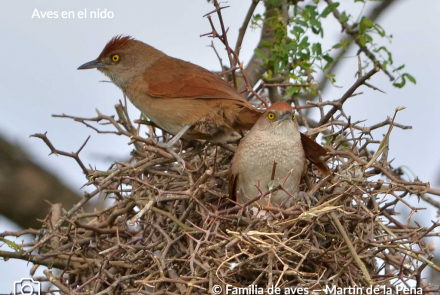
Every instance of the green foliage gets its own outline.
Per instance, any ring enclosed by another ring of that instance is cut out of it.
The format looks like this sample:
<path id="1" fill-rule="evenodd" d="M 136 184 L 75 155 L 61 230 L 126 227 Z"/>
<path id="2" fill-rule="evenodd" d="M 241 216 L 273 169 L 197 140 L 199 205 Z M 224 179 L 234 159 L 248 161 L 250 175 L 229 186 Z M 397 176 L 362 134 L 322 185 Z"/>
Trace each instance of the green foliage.
<path id="1" fill-rule="evenodd" d="M 332 137 L 327 137 L 323 138 L 325 147 L 326 146 L 330 146 L 331 145 Z M 352 146 L 347 142 L 345 141 L 341 143 L 341 147 L 344 147 L 349 148 Z M 342 139 L 343 139 L 343 137 L 342 135 L 338 135 L 333 141 L 338 141 Z M 345 133 L 344 131 L 344 138 L 347 134 L 346 131 Z"/>
<path id="2" fill-rule="evenodd" d="M 268 0 L 268 4 L 272 6 L 277 7 L 281 6 L 282 2 L 281 0 Z"/>
<path id="3" fill-rule="evenodd" d="M 407 73 L 403 73 L 405 74 L 400 75 L 393 84 L 394 86 L 398 88 L 402 88 L 404 87 L 406 83 L 406 79 L 407 79 L 414 84 L 416 84 L 416 79 L 414 77 Z"/>
<path id="4" fill-rule="evenodd" d="M 0 241 L 3 242 L 10 248 L 17 252 L 20 252 L 22 249 L 23 248 L 15 243 L 16 242 L 10 241 L 8 240 L 0 237 Z"/>
<path id="5" fill-rule="evenodd" d="M 282 16 L 281 9 L 282 1 L 276 0 L 266 1 L 266 6 L 272 9 L 269 15 L 255 15 L 251 23 L 253 27 L 261 26 L 264 22 L 274 30 L 274 42 L 262 41 L 260 48 L 255 49 L 255 54 L 263 59 L 265 63 L 272 69 L 264 78 L 271 79 L 279 76 L 284 77 L 286 81 L 297 84 L 312 84 L 308 87 L 292 87 L 286 90 L 286 96 L 296 95 L 305 91 L 314 94 L 316 85 L 315 80 L 318 73 L 322 72 L 331 83 L 336 83 L 336 77 L 328 72 L 333 64 L 339 60 L 352 42 L 363 52 L 361 56 L 364 69 L 376 62 L 386 71 L 391 66 L 391 71 L 397 72 L 398 77 L 392 85 L 401 88 L 409 81 L 415 84 L 416 80 L 409 74 L 399 72 L 403 67 L 394 68 L 392 54 L 387 48 L 383 41 L 391 42 L 392 35 L 388 35 L 383 27 L 364 15 L 353 17 L 349 11 L 343 11 L 339 2 L 330 3 L 318 0 L 306 5 L 299 1 L 297 5 L 290 4 L 289 15 L 288 19 Z M 344 30 L 341 40 L 329 48 L 324 48 L 321 41 L 324 37 L 324 32 L 334 27 L 323 25 L 323 20 L 333 16 L 339 22 Z M 364 6 L 368 0 L 352 0 Z M 371 60 L 371 55 L 375 55 L 375 60 Z M 274 9 L 279 13 L 273 13 Z M 371 53 L 366 56 L 365 52 Z M 269 50 L 269 54 L 265 53 Z"/>
<path id="6" fill-rule="evenodd" d="M 323 18 L 325 18 L 336 9 L 339 5 L 339 3 L 335 2 L 337 3 L 333 3 L 327 6 L 323 11 L 320 16 Z"/>

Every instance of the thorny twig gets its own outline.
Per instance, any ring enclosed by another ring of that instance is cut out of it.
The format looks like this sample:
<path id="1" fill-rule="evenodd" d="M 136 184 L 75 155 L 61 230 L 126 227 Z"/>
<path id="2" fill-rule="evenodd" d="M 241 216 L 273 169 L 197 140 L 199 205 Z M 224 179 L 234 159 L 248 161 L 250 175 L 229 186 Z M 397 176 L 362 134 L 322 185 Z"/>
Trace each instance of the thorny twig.
<path id="1" fill-rule="evenodd" d="M 436 290 L 424 282 L 417 266 L 440 270 L 430 259 L 430 250 L 423 239 L 427 237 L 440 237 L 435 231 L 440 224 L 435 222 L 428 228 L 407 224 L 397 219 L 396 204 L 407 206 L 414 215 L 420 210 L 409 202 L 410 195 L 420 196 L 435 206 L 440 206 L 426 194 L 440 195 L 440 191 L 430 187 L 428 182 L 404 180 L 387 159 L 375 161 L 366 169 L 378 141 L 373 139 L 370 131 L 392 124 L 396 127 L 408 128 L 389 119 L 371 126 L 359 126 L 361 121 L 354 122 L 342 112 L 344 103 L 378 69 L 373 69 L 358 80 L 328 112 L 324 113 L 322 100 L 315 106 L 320 109 L 321 121 L 308 130 L 314 134 L 325 131 L 328 135 L 328 164 L 334 173 L 324 179 L 310 166 L 307 170 L 308 186 L 303 182 L 300 189 L 314 196 L 320 201 L 313 206 L 297 203 L 291 208 L 259 207 L 256 202 L 279 190 L 285 190 L 283 183 L 267 191 L 262 191 L 244 204 L 238 204 L 227 197 L 228 170 L 235 145 L 182 145 L 180 154 L 193 169 L 183 174 L 179 174 L 180 164 L 173 156 L 153 144 L 153 139 L 140 136 L 138 129 L 124 126 L 128 123 L 100 113 L 94 118 L 72 118 L 90 127 L 90 122 L 107 122 L 116 129 L 112 134 L 128 136 L 132 143 L 143 148 L 128 162 L 118 162 L 110 171 L 92 171 L 85 168 L 78 155 L 84 145 L 75 153 L 67 153 L 56 149 L 44 135 L 37 135 L 48 145 L 52 152 L 74 158 L 89 178 L 88 184 L 96 186 L 78 204 L 60 214 L 61 208 L 55 206 L 51 215 L 43 221 L 43 229 L 0 233 L 0 239 L 15 251 L 0 251 L 0 258 L 25 260 L 40 266 L 62 269 L 62 276 L 56 276 L 45 270 L 45 274 L 65 295 L 75 290 L 76 294 L 119 294 L 123 292 L 153 294 L 182 294 L 196 291 L 206 292 L 215 284 L 228 284 L 245 287 L 253 284 L 267 288 L 269 284 L 285 287 L 307 287 L 315 290 L 330 283 L 339 287 L 376 285 L 395 288 L 395 284 L 407 284 L 413 280 L 426 291 Z M 113 204 L 99 211 L 81 212 L 83 205 L 96 195 L 112 198 Z M 22 236 L 27 234 L 38 234 L 38 239 L 27 244 L 17 245 L 7 240 L 8 236 Z"/>

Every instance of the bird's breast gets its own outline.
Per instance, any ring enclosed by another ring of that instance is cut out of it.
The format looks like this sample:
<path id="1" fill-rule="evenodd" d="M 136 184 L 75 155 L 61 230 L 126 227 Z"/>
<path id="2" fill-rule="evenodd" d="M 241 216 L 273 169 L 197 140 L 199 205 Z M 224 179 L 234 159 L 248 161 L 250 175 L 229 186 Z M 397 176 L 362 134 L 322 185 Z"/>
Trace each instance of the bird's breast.
<path id="1" fill-rule="evenodd" d="M 254 134 L 250 134 L 241 141 L 234 163 L 235 169 L 239 174 L 237 186 L 237 191 L 250 197 L 254 197 L 258 195 L 260 191 L 255 187 L 259 182 L 260 190 L 264 192 L 282 183 L 286 179 L 284 186 L 286 190 L 293 194 L 297 193 L 305 165 L 305 157 L 303 148 L 300 140 L 294 140 L 288 137 L 273 136 L 273 134 L 264 134 L 268 136 L 251 136 Z M 272 199 L 275 203 L 279 204 L 290 197 L 281 190 L 273 194 Z"/>

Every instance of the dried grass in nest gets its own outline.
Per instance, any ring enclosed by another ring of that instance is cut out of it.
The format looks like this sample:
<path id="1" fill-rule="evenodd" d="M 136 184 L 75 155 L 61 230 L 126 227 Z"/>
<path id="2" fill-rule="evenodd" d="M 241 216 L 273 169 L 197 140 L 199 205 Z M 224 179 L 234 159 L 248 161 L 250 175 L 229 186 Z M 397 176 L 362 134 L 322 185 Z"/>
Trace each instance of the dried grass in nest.
<path id="1" fill-rule="evenodd" d="M 344 114 L 342 107 L 345 101 L 352 96 L 357 88 L 365 83 L 379 69 L 375 68 L 364 75 L 359 63 L 359 79 L 338 101 L 310 103 L 307 107 L 319 107 L 321 115 L 320 121 L 307 133 L 313 136 L 322 131 L 329 151 L 328 163 L 334 173 L 323 180 L 311 166 L 301 189 L 315 196 L 319 201 L 311 206 L 301 203 L 286 209 L 255 205 L 256 198 L 243 205 L 236 204 L 227 197 L 228 171 L 235 146 L 224 144 L 179 143 L 179 150 L 166 150 L 155 145 L 155 138 L 140 136 L 140 124 L 136 129 L 131 123 L 126 106 L 116 105 L 117 118 L 99 113 L 96 118 L 84 118 L 62 115 L 56 117 L 71 118 L 101 133 L 111 133 L 128 137 L 135 149 L 129 162 L 117 163 L 109 171 L 97 171 L 86 168 L 79 155 L 87 142 L 76 152 L 69 153 L 56 149 L 45 134 L 34 134 L 45 142 L 52 152 L 75 159 L 95 189 L 72 208 L 62 208 L 60 204 L 54 204 L 41 229 L 1 233 L 0 238 L 33 234 L 38 238 L 33 242 L 20 246 L 3 239 L 14 251 L 0 251 L 0 257 L 22 259 L 34 263 L 31 276 L 38 267 L 45 266 L 45 278 L 34 278 L 52 282 L 63 294 L 209 294 L 214 285 L 246 287 L 252 285 L 263 287 L 306 287 L 310 290 L 322 289 L 326 286 L 351 287 L 414 285 L 427 291 L 431 288 L 420 276 L 426 266 L 440 272 L 439 267 L 432 263 L 431 249 L 423 242 L 423 237 L 438 236 L 433 230 L 440 225 L 434 222 L 430 228 L 409 225 L 397 219 L 396 204 L 402 203 L 412 210 L 409 219 L 420 211 L 407 200 L 412 196 L 417 196 L 440 208 L 439 204 L 424 194 L 429 193 L 440 195 L 440 191 L 431 189 L 428 183 L 403 181 L 399 169 L 393 169 L 388 161 L 388 144 L 392 127 L 409 128 L 393 122 L 395 117 L 369 127 L 361 127 Z M 234 84 L 236 70 L 240 68 L 248 90 L 267 106 L 267 102 L 250 85 L 236 51 L 229 47 L 219 4 L 214 0 L 215 10 L 207 15 L 213 31 L 209 35 L 220 40 L 227 48 Z M 115 200 L 111 206 L 96 212 L 82 212 L 82 206 L 92 198 L 102 196 Z M 389 128 L 384 140 L 374 141 L 370 132 L 381 127 Z M 216 12 L 220 20 L 222 35 L 218 34 L 209 16 Z M 102 131 L 93 124 L 98 122 L 111 125 L 115 131 Z M 263 191 L 258 198 L 269 198 L 270 192 Z M 299 120 L 306 124 L 307 120 L 300 110 Z M 324 113 L 323 106 L 331 106 L 330 112 Z M 148 134 L 155 134 L 155 129 L 150 125 Z M 282 185 L 272 190 L 283 189 Z"/>
<path id="2" fill-rule="evenodd" d="M 421 272 L 427 266 L 439 270 L 430 260 L 432 256 L 422 238 L 436 235 L 433 231 L 439 224 L 435 223 L 429 228 L 411 226 L 396 219 L 395 206 L 400 202 L 412 209 L 411 216 L 419 211 L 406 200 L 412 195 L 421 195 L 429 191 L 429 185 L 420 181 L 406 182 L 392 169 L 387 160 L 388 149 L 382 149 L 381 158 L 375 160 L 370 151 L 373 144 L 380 143 L 373 140 L 370 133 L 372 129 L 395 126 L 406 128 L 389 119 L 369 128 L 359 127 L 358 122 L 350 123 L 341 115 L 327 125 L 325 139 L 328 143 L 329 155 L 328 162 L 334 173 L 323 180 L 311 165 L 301 189 L 317 196 L 319 202 L 310 207 L 306 204 L 298 203 L 292 208 L 257 207 L 252 200 L 244 205 L 238 205 L 227 197 L 228 171 L 235 146 L 180 142 L 180 151 L 175 153 L 179 161 L 170 153 L 152 144 L 153 140 L 140 137 L 128 119 L 127 109 L 117 104 L 118 119 L 98 113 L 98 117 L 89 119 L 70 117 L 85 124 L 103 120 L 117 128 L 115 134 L 129 136 L 136 147 L 129 162 L 115 164 L 110 171 L 85 171 L 95 190 L 86 194 L 78 205 L 64 213 L 59 204 L 54 205 L 43 225 L 44 230 L 38 232 L 39 239 L 15 253 L 1 251 L 0 256 L 26 260 L 62 270 L 52 273 L 45 269 L 46 277 L 65 293 L 74 291 L 78 294 L 120 294 L 124 293 L 165 294 L 207 294 L 216 285 L 248 286 L 307 287 L 311 290 L 323 288 L 327 285 L 340 287 L 377 285 L 390 287 L 415 281 L 418 287 L 429 288 L 421 278 Z M 99 195 L 114 199 L 113 205 L 93 213 L 82 213 L 80 208 L 93 197 Z M 56 153 L 73 157 L 84 168 L 78 153 L 66 153 L 55 149 L 45 134 L 36 134 Z M 28 230 L 17 233 L 3 233 L 2 236 L 38 233 Z M 259 197 L 267 198 L 271 192 L 263 192 Z M 318 130 L 309 129 L 311 135 Z M 389 133 L 382 142 L 389 140 Z"/>

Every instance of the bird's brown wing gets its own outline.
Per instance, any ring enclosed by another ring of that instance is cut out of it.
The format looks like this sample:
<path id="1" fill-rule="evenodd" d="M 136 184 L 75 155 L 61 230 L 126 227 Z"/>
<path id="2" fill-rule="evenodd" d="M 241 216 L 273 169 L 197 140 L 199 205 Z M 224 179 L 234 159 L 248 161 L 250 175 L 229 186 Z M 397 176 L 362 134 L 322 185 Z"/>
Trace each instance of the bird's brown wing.
<path id="1" fill-rule="evenodd" d="M 229 186 L 228 190 L 229 194 L 229 197 L 235 201 L 238 201 L 236 194 L 236 186 L 238 179 L 239 175 L 235 173 L 232 172 L 232 167 L 229 172 Z"/>
<path id="2" fill-rule="evenodd" d="M 315 141 L 309 137 L 301 133 L 301 140 L 305 154 L 306 158 L 316 166 L 321 172 L 325 176 L 327 176 L 331 174 L 331 173 L 325 162 L 321 157 L 323 157 L 327 155 L 327 150 L 320 145 Z"/>
<path id="3" fill-rule="evenodd" d="M 217 75 L 201 67 L 184 61 L 166 56 L 164 56 L 157 61 L 144 75 L 144 79 L 148 85 L 148 94 L 153 97 L 191 99 L 229 99 L 247 103 L 236 90 L 229 86 L 229 84 Z"/>
<path id="4" fill-rule="evenodd" d="M 264 111 L 256 109 L 254 107 L 246 105 L 243 105 L 243 109 L 242 109 L 232 127 L 235 129 L 246 130 L 250 130 L 259 118 L 264 112 Z"/>
<path id="5" fill-rule="evenodd" d="M 153 97 L 167 98 L 171 99 L 175 98 L 186 99 L 220 99 L 233 100 L 240 108 L 236 119 L 233 124 L 232 128 L 240 130 L 249 130 L 255 123 L 263 112 L 256 109 L 225 81 L 220 77 L 201 67 L 181 60 L 165 56 L 158 60 L 144 75 L 144 79 L 148 86 L 148 94 Z"/>

